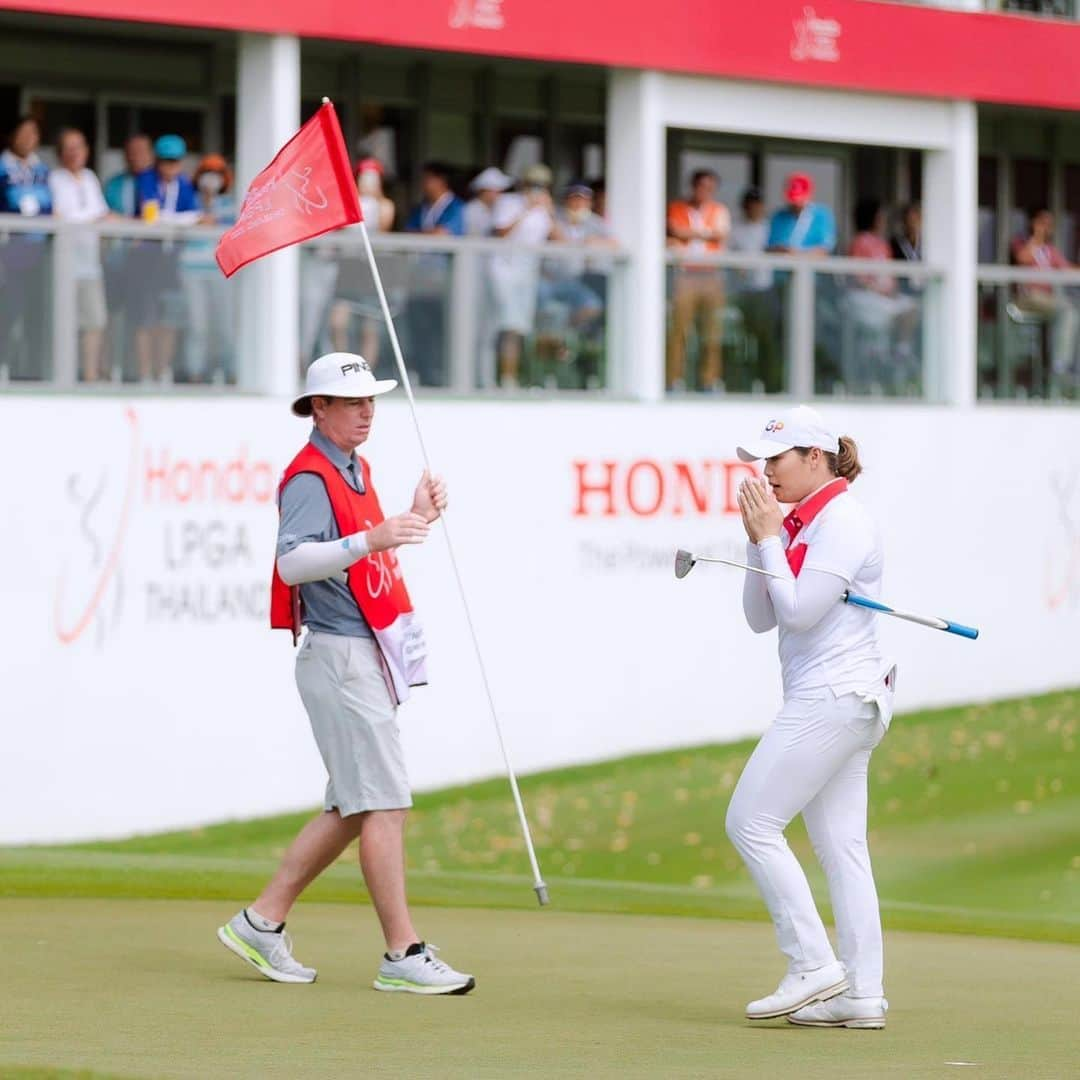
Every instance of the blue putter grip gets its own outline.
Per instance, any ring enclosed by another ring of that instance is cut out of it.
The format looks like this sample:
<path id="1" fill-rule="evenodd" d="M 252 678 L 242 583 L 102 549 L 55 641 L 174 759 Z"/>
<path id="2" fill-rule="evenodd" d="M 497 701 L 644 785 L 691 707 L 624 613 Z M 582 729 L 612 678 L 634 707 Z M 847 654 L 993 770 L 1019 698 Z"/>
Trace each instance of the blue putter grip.
<path id="1" fill-rule="evenodd" d="M 946 622 L 946 631 L 973 640 L 977 639 L 979 635 L 979 629 L 952 622 L 947 620 L 942 620 Z"/>
<path id="2" fill-rule="evenodd" d="M 874 610 L 885 612 L 891 612 L 894 610 L 886 605 L 847 590 L 844 595 L 845 602 Z"/>

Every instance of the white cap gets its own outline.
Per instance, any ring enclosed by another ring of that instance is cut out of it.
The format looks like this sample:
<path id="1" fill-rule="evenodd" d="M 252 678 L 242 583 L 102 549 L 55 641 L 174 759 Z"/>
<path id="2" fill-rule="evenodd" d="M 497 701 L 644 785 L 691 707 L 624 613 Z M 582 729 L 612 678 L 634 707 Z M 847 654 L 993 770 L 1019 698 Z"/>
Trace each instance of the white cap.
<path id="1" fill-rule="evenodd" d="M 319 356 L 307 369 L 304 392 L 292 402 L 292 412 L 297 416 L 308 417 L 312 415 L 311 396 L 355 398 L 369 398 L 394 390 L 398 385 L 397 380 L 376 380 L 367 361 L 361 355 L 339 352 Z"/>
<path id="2" fill-rule="evenodd" d="M 504 192 L 514 184 L 513 178 L 504 173 L 496 167 L 492 166 L 484 169 L 470 182 L 470 188 L 475 191 L 492 190 L 490 191 Z"/>
<path id="3" fill-rule="evenodd" d="M 821 415 L 812 407 L 801 405 L 784 412 L 767 422 L 759 439 L 737 447 L 737 454 L 742 461 L 747 462 L 774 457 L 796 447 L 818 447 L 826 452 L 835 453 L 839 452 L 839 438 L 830 429 Z"/>

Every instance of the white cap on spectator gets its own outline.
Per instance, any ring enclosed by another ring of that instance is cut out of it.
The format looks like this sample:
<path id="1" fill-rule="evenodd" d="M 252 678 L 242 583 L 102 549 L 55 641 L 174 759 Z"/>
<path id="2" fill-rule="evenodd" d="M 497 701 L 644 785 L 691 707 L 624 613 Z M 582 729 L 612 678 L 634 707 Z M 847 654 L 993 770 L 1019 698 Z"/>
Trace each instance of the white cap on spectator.
<path id="1" fill-rule="evenodd" d="M 369 398 L 394 390 L 398 385 L 397 380 L 376 380 L 367 361 L 361 355 L 339 352 L 322 355 L 307 368 L 304 392 L 292 402 L 292 411 L 296 416 L 308 417 L 312 415 L 312 396 L 352 398 Z"/>
<path id="2" fill-rule="evenodd" d="M 775 457 L 795 447 L 818 447 L 826 452 L 835 453 L 839 452 L 839 438 L 828 426 L 819 412 L 810 406 L 800 405 L 784 412 L 767 422 L 759 439 L 737 447 L 737 455 L 744 463 Z"/>
<path id="3" fill-rule="evenodd" d="M 470 183 L 470 189 L 476 191 L 492 191 L 503 192 L 513 185 L 513 178 L 507 175 L 496 167 L 490 166 L 481 171 Z"/>

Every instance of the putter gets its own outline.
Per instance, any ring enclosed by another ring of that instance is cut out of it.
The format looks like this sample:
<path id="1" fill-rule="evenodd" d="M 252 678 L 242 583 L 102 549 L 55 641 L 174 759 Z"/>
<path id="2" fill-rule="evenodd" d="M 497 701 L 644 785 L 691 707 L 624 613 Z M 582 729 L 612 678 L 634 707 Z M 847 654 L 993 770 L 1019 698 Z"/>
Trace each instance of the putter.
<path id="1" fill-rule="evenodd" d="M 972 640 L 978 639 L 978 629 L 938 617 L 922 615 L 897 609 L 846 589 L 841 598 L 843 602 L 930 628 L 939 630 Z M 779 578 L 777 574 L 734 561 L 712 556 L 699 556 L 680 548 L 675 555 L 675 576 L 679 579 L 685 578 L 697 562 L 715 563 L 737 568 L 768 577 Z"/>

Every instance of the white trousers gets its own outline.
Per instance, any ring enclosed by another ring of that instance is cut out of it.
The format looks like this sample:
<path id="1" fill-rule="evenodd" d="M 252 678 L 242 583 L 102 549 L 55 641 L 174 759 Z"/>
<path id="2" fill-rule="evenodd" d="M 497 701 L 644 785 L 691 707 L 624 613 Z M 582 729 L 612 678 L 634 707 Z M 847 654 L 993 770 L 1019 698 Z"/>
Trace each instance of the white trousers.
<path id="1" fill-rule="evenodd" d="M 835 918 L 840 959 L 846 967 L 853 996 L 882 996 L 883 950 L 878 900 L 867 845 L 867 774 L 870 755 L 885 733 L 878 706 L 853 693 L 838 697 L 826 690 L 818 697 L 788 699 L 752 754 L 733 793 L 726 818 L 726 831 L 751 872 L 772 917 L 780 949 L 788 959 L 788 972 L 808 971 L 833 962 L 836 958 L 804 873 L 782 834 L 791 820 L 801 811 L 817 857 L 826 875 Z"/>

